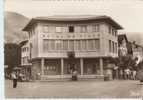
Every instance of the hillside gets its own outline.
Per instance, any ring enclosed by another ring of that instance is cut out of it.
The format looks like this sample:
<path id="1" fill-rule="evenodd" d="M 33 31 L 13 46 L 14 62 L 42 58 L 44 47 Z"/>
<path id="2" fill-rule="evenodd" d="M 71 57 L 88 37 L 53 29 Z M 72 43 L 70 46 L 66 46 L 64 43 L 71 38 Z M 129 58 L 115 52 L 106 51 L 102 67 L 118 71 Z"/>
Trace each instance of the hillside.
<path id="1" fill-rule="evenodd" d="M 29 19 L 26 17 L 20 14 L 13 12 L 5 12 L 4 15 L 4 33 L 5 31 L 4 35 L 4 39 L 5 43 L 18 43 L 23 40 L 27 39 L 28 35 L 26 32 L 23 32 L 21 31 L 26 24 L 28 23 Z"/>
<path id="2" fill-rule="evenodd" d="M 134 41 L 138 44 L 143 46 L 143 33 L 131 33 L 133 32 L 129 33 L 128 32 L 127 37 L 130 39 L 128 40 Z"/>

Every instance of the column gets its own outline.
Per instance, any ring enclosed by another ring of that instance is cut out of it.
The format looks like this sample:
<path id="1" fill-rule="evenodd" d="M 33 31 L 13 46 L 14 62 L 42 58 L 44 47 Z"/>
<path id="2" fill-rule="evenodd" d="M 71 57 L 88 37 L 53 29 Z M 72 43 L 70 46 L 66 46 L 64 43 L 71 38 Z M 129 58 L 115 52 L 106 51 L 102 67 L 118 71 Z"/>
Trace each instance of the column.
<path id="1" fill-rule="evenodd" d="M 61 75 L 65 74 L 64 73 L 64 60 L 65 59 L 61 58 Z"/>
<path id="2" fill-rule="evenodd" d="M 100 64 L 100 75 L 103 75 L 103 58 L 100 58 L 100 62 L 99 60 Z"/>
<path id="3" fill-rule="evenodd" d="M 80 65 L 81 71 L 81 75 L 83 75 L 83 58 L 80 58 Z"/>
<path id="4" fill-rule="evenodd" d="M 41 61 L 41 75 L 44 75 L 44 58 L 42 58 Z"/>

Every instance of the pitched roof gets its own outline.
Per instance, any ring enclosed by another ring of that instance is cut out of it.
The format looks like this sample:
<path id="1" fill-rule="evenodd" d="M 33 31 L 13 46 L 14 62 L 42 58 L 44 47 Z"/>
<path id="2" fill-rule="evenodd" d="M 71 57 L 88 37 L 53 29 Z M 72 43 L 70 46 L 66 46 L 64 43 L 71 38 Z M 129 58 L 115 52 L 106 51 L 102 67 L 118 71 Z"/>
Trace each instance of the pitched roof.
<path id="1" fill-rule="evenodd" d="M 19 44 L 21 47 L 27 43 L 28 41 L 29 40 L 25 40 L 19 43 Z"/>
<path id="2" fill-rule="evenodd" d="M 118 29 L 123 29 L 121 25 L 120 25 L 111 18 L 111 17 L 103 15 L 104 16 L 89 15 L 55 15 L 57 16 L 42 17 L 40 17 L 32 18 L 28 24 L 24 27 L 23 31 L 27 31 L 28 27 L 29 27 L 34 23 L 38 21 L 43 21 L 58 22 L 73 22 L 86 21 L 103 20 L 110 24 L 111 24 Z"/>

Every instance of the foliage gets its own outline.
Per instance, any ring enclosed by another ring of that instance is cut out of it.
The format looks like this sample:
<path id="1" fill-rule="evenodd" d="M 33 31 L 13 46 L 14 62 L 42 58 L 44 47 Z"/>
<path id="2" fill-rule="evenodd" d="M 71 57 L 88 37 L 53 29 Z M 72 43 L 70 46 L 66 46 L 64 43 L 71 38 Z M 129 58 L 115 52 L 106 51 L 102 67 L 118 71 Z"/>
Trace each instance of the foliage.
<path id="1" fill-rule="evenodd" d="M 12 43 L 8 43 L 4 45 L 4 64 L 7 65 L 8 65 L 8 70 L 10 70 L 14 68 L 12 67 L 19 66 L 21 61 L 20 58 L 21 60 L 20 56 L 21 58 L 20 48 L 18 44 Z"/>

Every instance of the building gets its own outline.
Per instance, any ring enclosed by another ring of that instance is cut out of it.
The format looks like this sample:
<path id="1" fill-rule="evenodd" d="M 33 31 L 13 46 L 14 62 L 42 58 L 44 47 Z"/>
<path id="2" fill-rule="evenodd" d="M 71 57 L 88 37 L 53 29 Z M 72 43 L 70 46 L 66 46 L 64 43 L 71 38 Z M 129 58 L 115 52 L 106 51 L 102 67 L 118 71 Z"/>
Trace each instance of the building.
<path id="1" fill-rule="evenodd" d="M 118 35 L 118 53 L 119 57 L 126 56 L 128 53 L 128 47 L 127 49 L 128 40 L 125 34 L 122 34 Z"/>
<path id="2" fill-rule="evenodd" d="M 30 61 L 29 62 L 30 56 L 29 44 L 28 40 L 25 40 L 20 43 L 21 49 L 21 69 L 22 67 L 21 73 L 26 76 L 27 79 L 30 79 L 31 77 L 31 67 L 32 65 Z"/>
<path id="3" fill-rule="evenodd" d="M 39 79 L 43 80 L 50 79 L 68 79 L 71 77 L 71 73 L 70 73 L 72 69 L 77 69 L 78 73 L 78 77 L 79 79 L 90 78 L 99 79 L 103 79 L 107 71 L 107 69 L 111 69 L 111 66 L 109 66 L 110 62 L 108 58 L 111 58 L 118 57 L 118 38 L 117 31 L 122 28 L 121 26 L 110 17 L 106 16 L 53 16 L 49 17 L 38 17 L 31 19 L 31 21 L 24 27 L 23 31 L 27 31 L 29 35 L 29 40 L 28 40 L 30 56 L 29 59 L 32 65 L 31 66 L 31 73 L 32 79 Z"/>
<path id="4" fill-rule="evenodd" d="M 135 40 L 132 44 L 133 56 L 134 60 L 136 58 L 138 58 L 137 64 L 142 61 L 143 61 L 143 47 L 142 46 L 135 43 Z"/>

